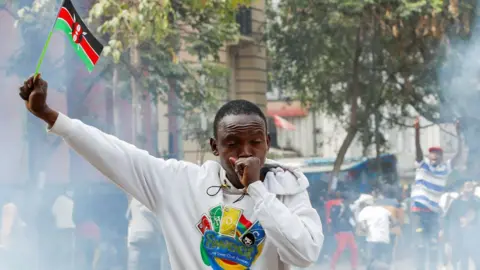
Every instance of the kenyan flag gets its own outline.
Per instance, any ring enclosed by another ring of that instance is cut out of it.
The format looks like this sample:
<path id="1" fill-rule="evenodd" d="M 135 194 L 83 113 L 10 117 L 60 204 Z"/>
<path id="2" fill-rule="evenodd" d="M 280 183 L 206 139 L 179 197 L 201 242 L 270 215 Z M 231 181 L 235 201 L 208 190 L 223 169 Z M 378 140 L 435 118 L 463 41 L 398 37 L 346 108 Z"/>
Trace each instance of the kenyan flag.
<path id="1" fill-rule="evenodd" d="M 91 72 L 99 59 L 104 46 L 94 37 L 81 19 L 70 0 L 64 0 L 57 17 L 54 27 L 54 29 L 59 30 L 65 33 L 69 39 L 75 51 L 90 72 Z"/>

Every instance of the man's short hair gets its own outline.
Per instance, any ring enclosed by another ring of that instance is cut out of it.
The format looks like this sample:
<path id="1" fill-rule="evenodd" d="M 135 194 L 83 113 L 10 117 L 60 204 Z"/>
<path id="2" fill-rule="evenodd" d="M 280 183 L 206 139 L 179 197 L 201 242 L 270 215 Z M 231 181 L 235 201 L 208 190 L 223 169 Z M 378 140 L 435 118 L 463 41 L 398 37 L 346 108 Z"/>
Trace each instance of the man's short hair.
<path id="1" fill-rule="evenodd" d="M 215 116 L 213 125 L 214 131 L 214 137 L 217 138 L 218 123 L 225 117 L 231 115 L 256 115 L 262 118 L 265 124 L 265 128 L 267 129 L 267 121 L 265 116 L 261 109 L 258 106 L 251 102 L 246 100 L 239 99 L 237 100 L 233 100 L 226 103 L 218 110 Z"/>

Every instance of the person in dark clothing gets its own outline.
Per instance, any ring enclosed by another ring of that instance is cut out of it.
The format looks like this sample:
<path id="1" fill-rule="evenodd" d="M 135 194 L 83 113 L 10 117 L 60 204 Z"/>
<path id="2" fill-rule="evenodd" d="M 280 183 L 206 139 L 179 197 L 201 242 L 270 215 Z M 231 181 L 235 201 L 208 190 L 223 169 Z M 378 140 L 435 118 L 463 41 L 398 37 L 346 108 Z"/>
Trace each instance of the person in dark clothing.
<path id="1" fill-rule="evenodd" d="M 476 247 L 476 239 L 475 237 L 478 220 L 478 211 L 480 208 L 480 201 L 474 194 L 474 183 L 470 181 L 465 183 L 460 197 L 453 201 L 445 217 L 444 232 L 452 244 L 453 256 L 453 262 L 459 262 L 460 266 L 455 269 L 468 270 L 469 268 L 469 259 L 472 259 L 476 268 L 480 266 L 480 262 L 478 258 Z"/>
<path id="2" fill-rule="evenodd" d="M 100 229 L 95 221 L 96 221 L 95 214 L 96 206 L 98 203 L 94 200 L 96 199 L 90 187 L 86 190 L 80 190 L 74 197 L 73 219 L 76 225 L 76 239 L 75 247 L 76 253 L 75 264 L 75 268 L 79 270 L 90 270 L 94 269 L 94 260 L 96 247 L 100 239 Z"/>
<path id="3" fill-rule="evenodd" d="M 355 240 L 354 229 L 355 225 L 354 216 L 347 201 L 343 200 L 341 204 L 332 206 L 330 215 L 332 222 L 332 229 L 335 235 L 335 238 L 337 243 L 337 247 L 333 255 L 331 262 L 331 269 L 333 270 L 336 268 L 336 264 L 338 260 L 346 248 L 348 247 L 350 251 L 351 261 L 351 269 L 356 270 L 358 266 L 358 248 Z"/>
<path id="4" fill-rule="evenodd" d="M 332 221 L 330 216 L 331 210 L 333 206 L 338 205 L 342 203 L 341 194 L 340 192 L 336 192 L 327 194 L 327 200 L 324 205 L 325 211 L 325 224 L 326 224 L 324 228 L 326 228 L 324 245 L 322 249 L 327 258 L 332 255 L 334 251 L 335 247 L 335 234 L 332 228 Z"/>
<path id="5" fill-rule="evenodd" d="M 321 220 L 322 224 L 327 224 L 326 218 L 325 207 L 326 198 L 326 194 L 322 194 L 318 199 L 318 200 L 315 204 L 315 208 L 317 211 Z M 324 258 L 326 261 L 329 256 L 328 249 L 322 248 L 319 261 L 317 262 L 323 262 Z M 325 226 L 321 229 L 323 229 L 324 236 L 328 234 L 328 228 L 329 227 Z"/>

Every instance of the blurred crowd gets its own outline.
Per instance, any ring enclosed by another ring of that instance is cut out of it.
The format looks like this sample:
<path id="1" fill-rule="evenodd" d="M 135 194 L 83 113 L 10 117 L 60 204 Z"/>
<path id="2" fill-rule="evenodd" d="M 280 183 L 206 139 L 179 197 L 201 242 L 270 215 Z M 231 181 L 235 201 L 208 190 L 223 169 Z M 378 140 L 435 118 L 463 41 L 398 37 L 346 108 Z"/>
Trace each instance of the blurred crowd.
<path id="1" fill-rule="evenodd" d="M 324 225 L 324 232 L 326 237 L 320 263 L 329 265 L 330 269 L 336 269 L 339 261 L 343 254 L 348 252 L 349 261 L 352 269 L 391 269 L 399 261 L 408 261 L 409 269 L 472 269 L 471 266 L 480 267 L 480 255 L 475 251 L 480 245 L 480 236 L 476 233 L 480 228 L 480 221 L 477 217 L 480 209 L 480 185 L 470 180 L 457 180 L 442 193 L 439 203 L 440 210 L 439 214 L 429 211 L 416 211 L 414 202 L 411 195 L 411 188 L 385 184 L 369 193 L 357 194 L 353 191 L 334 192 L 322 197 L 317 202 L 317 209 Z"/>
<path id="2" fill-rule="evenodd" d="M 100 187 L 95 185 L 85 189 L 78 189 L 67 188 L 53 192 L 53 195 L 35 189 L 13 188 L 1 194 L 0 231 L 0 270 L 78 270 L 153 269 L 169 269 L 168 259 L 161 232 L 152 213 L 135 200 L 129 199 L 120 191 L 114 191 L 112 187 L 108 192 L 99 192 Z"/>
<path id="3" fill-rule="evenodd" d="M 419 143 L 419 126 L 416 122 L 416 172 L 414 181 L 408 186 L 400 187 L 398 181 L 380 181 L 383 176 L 378 177 L 375 186 L 368 193 L 360 191 L 355 185 L 344 185 L 334 190 L 316 190 L 313 184 L 309 190 L 312 203 L 322 220 L 325 241 L 319 263 L 334 270 L 345 251 L 349 251 L 351 269 L 356 270 L 365 267 L 369 270 L 390 269 L 400 260 L 410 260 L 409 269 L 425 270 L 444 269 L 468 270 L 472 264 L 480 270 L 480 254 L 474 251 L 480 246 L 480 234 L 475 233 L 480 227 L 480 187 L 471 173 L 462 178 L 452 175 L 461 153 L 461 147 L 452 159 L 444 161 L 442 148 L 430 147 L 425 157 Z M 0 270 L 113 270 L 117 269 L 138 270 L 166 270 L 170 268 L 161 228 L 153 214 L 142 204 L 119 191 L 111 193 L 101 193 L 98 186 L 85 188 L 66 189 L 50 197 L 37 190 L 19 190 L 5 192 L 1 203 L 0 228 Z"/>
<path id="4" fill-rule="evenodd" d="M 474 252 L 480 239 L 475 232 L 480 226 L 477 214 L 480 209 L 480 186 L 473 181 L 458 180 L 446 188 L 439 201 L 440 212 L 438 222 L 432 226 L 418 226 L 423 222 L 433 222 L 436 217 L 431 211 L 416 212 L 412 204 L 411 187 L 403 187 L 386 183 L 368 193 L 359 193 L 354 190 L 336 191 L 317 196 L 311 191 L 313 202 L 324 224 L 325 243 L 319 262 L 326 269 L 336 269 L 343 255 L 348 258 L 352 269 L 388 269 L 398 261 L 417 257 L 433 267 L 415 269 L 435 269 L 439 266 L 451 269 L 467 269 L 469 263 L 477 266 L 480 255 Z M 2 205 L 0 249 L 2 258 L 0 269 L 10 270 L 39 269 L 92 270 L 110 269 L 147 270 L 169 269 L 168 257 L 161 231 L 152 213 L 137 201 L 123 196 L 106 196 L 102 194 L 96 198 L 88 191 L 84 194 L 74 194 L 73 190 L 67 188 L 36 215 L 26 211 L 25 202 L 34 202 L 35 198 L 26 194 L 24 190 L 14 192 Z M 106 202 L 113 207 L 102 207 Z M 431 217 L 421 219 L 420 215 Z"/>

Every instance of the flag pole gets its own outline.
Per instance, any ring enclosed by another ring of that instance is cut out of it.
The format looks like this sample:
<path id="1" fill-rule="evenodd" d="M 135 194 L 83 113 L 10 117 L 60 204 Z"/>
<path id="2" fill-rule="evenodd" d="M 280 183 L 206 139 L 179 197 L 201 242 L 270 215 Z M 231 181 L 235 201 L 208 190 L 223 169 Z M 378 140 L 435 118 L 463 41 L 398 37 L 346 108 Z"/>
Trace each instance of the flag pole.
<path id="1" fill-rule="evenodd" d="M 55 18 L 55 20 L 48 35 L 47 39 L 42 50 L 41 54 L 36 67 L 33 80 L 35 81 L 40 70 L 41 65 L 46 54 L 47 49 L 51 39 L 55 25 L 61 10 L 64 1 L 62 1 L 62 3 L 59 9 Z"/>
<path id="2" fill-rule="evenodd" d="M 50 42 L 53 31 L 53 30 L 54 29 L 50 30 L 50 31 L 45 44 L 42 51 L 39 59 L 37 63 L 36 69 L 34 75 L 34 81 L 39 73 L 40 68 L 46 53 L 49 43 Z"/>

